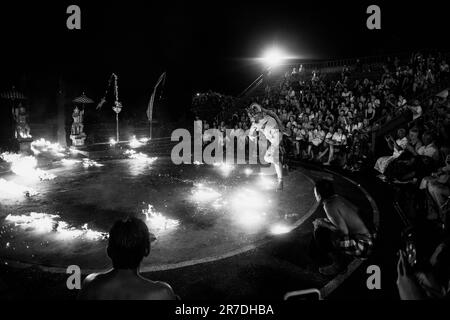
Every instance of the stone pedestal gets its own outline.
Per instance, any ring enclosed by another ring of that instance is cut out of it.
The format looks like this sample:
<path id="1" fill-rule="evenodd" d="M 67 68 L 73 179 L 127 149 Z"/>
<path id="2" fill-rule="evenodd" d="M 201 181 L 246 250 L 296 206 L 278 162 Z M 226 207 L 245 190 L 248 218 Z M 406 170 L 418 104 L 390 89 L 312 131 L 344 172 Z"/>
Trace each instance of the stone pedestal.
<path id="1" fill-rule="evenodd" d="M 70 139 L 72 140 L 72 145 L 75 147 L 83 147 L 85 144 L 86 134 L 82 133 L 80 134 L 74 135 L 70 135 Z"/>
<path id="2" fill-rule="evenodd" d="M 31 154 L 31 144 L 33 140 L 32 138 L 21 138 L 23 139 L 18 139 L 19 147 L 19 151 L 20 153 Z"/>

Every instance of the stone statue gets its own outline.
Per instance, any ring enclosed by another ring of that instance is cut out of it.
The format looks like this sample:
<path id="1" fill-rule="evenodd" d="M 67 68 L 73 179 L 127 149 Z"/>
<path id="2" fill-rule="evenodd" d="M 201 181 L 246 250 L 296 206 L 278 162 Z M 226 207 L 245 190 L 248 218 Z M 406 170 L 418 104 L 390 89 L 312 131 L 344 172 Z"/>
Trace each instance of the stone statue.
<path id="1" fill-rule="evenodd" d="M 74 146 L 84 146 L 85 138 L 86 140 L 86 135 L 84 132 L 84 126 L 83 121 L 84 113 L 84 109 L 79 109 L 77 105 L 74 109 L 73 114 L 72 112 L 73 122 L 71 128 L 71 133 L 70 137 Z"/>
<path id="2" fill-rule="evenodd" d="M 71 135 L 80 135 L 85 133 L 83 131 L 84 127 L 83 122 L 84 110 L 81 110 L 77 107 L 76 106 L 72 114 L 74 121 L 72 124 L 71 131 Z"/>
<path id="3" fill-rule="evenodd" d="M 21 104 L 19 104 L 18 107 L 13 108 L 13 116 L 16 123 L 15 134 L 15 138 L 18 139 L 29 139 L 32 137 L 30 133 L 30 128 L 27 122 L 27 118 L 28 116 L 26 110 L 26 108 Z"/>

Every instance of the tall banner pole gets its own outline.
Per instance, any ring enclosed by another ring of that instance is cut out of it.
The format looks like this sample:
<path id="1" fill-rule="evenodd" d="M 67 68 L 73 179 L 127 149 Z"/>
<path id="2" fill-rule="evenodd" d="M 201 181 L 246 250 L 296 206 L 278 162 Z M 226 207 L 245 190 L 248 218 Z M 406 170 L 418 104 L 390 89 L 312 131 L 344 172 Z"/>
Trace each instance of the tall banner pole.
<path id="1" fill-rule="evenodd" d="M 149 124 L 149 139 L 152 139 L 152 134 L 153 118 L 153 114 L 154 100 L 156 88 L 155 86 L 154 92 L 152 94 L 150 99 L 148 108 L 147 113 Z"/>
<path id="2" fill-rule="evenodd" d="M 155 86 L 153 91 L 146 111 L 149 122 L 149 139 L 152 139 L 153 115 L 153 111 L 156 93 L 157 90 L 159 85 L 163 82 L 165 81 L 165 77 L 166 73 L 164 72 L 159 78 Z"/>
<path id="3" fill-rule="evenodd" d="M 149 123 L 149 138 L 151 141 L 152 137 L 152 120 L 150 120 Z"/>
<path id="4" fill-rule="evenodd" d="M 119 137 L 119 115 L 120 114 L 116 113 L 116 140 L 118 144 L 120 142 Z"/>

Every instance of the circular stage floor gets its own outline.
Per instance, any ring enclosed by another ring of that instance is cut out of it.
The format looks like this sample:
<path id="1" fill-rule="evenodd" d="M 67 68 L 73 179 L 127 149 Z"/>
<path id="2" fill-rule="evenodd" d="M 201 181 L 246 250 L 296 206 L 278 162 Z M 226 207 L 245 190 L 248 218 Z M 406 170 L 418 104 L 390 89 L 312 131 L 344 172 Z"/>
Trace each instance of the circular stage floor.
<path id="1" fill-rule="evenodd" d="M 65 269 L 68 265 L 77 265 L 86 270 L 101 269 L 110 265 L 106 252 L 107 239 L 103 238 L 115 220 L 131 215 L 144 219 L 155 237 L 150 256 L 143 261 L 143 270 L 161 270 L 215 260 L 246 251 L 279 234 L 287 232 L 298 225 L 315 210 L 317 204 L 313 196 L 313 181 L 299 171 L 291 172 L 285 179 L 284 191 L 276 192 L 275 177 L 260 175 L 257 166 L 242 166 L 172 165 L 170 158 L 160 158 L 151 163 L 134 159 L 110 160 L 101 162 L 99 167 L 85 167 L 78 163 L 66 165 L 55 163 L 49 171 L 57 176 L 54 180 L 30 183 L 24 179 L 11 174 L 1 178 L 31 187 L 39 193 L 29 198 L 21 197 L 0 199 L 0 256 L 4 259 Z"/>

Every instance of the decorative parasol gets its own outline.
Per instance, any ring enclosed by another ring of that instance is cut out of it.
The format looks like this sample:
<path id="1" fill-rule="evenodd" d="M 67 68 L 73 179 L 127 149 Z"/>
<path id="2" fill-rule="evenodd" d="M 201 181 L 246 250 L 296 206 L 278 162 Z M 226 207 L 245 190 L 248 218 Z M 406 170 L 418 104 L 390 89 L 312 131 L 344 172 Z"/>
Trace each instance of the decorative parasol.
<path id="1" fill-rule="evenodd" d="M 14 86 L 13 86 L 11 90 L 1 93 L 1 98 L 14 101 L 15 100 L 25 100 L 28 98 L 25 96 L 20 92 L 16 90 Z"/>
<path id="2" fill-rule="evenodd" d="M 78 97 L 71 101 L 74 103 L 85 105 L 83 104 L 89 104 L 94 103 L 94 101 L 86 96 L 84 92 L 83 92 L 81 96 Z"/>

